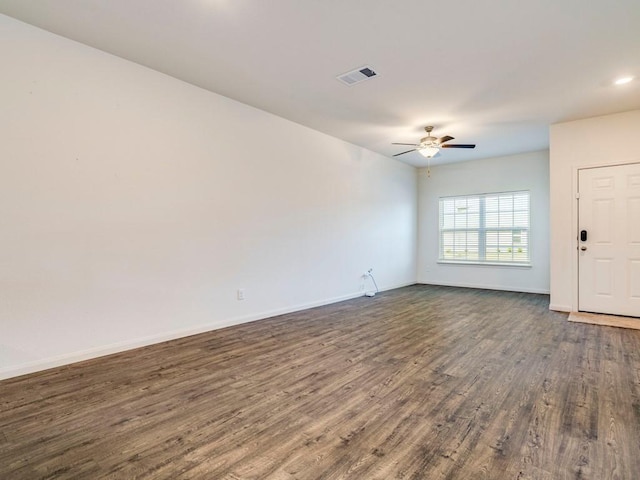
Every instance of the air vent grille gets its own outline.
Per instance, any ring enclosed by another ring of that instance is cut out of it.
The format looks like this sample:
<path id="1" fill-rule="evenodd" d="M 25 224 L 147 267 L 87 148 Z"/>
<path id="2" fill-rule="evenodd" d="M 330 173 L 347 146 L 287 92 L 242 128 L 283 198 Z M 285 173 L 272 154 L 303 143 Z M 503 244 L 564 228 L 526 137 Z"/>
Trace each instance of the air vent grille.
<path id="1" fill-rule="evenodd" d="M 372 67 L 368 66 L 364 66 L 346 73 L 340 75 L 336 77 L 340 81 L 346 85 L 351 86 L 356 84 L 378 76 L 376 72 Z"/>

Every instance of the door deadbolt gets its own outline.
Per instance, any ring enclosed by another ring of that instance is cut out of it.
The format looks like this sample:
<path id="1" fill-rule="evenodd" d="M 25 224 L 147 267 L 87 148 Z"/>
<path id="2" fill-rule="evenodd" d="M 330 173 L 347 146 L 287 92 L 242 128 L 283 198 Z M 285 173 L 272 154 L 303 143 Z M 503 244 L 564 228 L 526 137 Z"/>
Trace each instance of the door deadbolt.
<path id="1" fill-rule="evenodd" d="M 586 251 L 587 249 L 587 247 L 585 246 L 581 246 L 580 249 L 582 251 Z"/>

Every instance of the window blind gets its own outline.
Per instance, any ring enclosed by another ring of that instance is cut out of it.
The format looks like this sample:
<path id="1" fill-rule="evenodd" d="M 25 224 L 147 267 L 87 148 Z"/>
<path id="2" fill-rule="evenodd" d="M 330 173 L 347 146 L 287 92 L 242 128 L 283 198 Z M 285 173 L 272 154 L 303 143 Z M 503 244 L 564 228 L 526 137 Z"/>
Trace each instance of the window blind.
<path id="1" fill-rule="evenodd" d="M 439 198 L 439 228 L 440 260 L 445 261 L 478 263 L 499 263 L 530 264 L 529 232 L 530 218 L 530 195 L 528 191 L 520 191 L 449 197 Z"/>

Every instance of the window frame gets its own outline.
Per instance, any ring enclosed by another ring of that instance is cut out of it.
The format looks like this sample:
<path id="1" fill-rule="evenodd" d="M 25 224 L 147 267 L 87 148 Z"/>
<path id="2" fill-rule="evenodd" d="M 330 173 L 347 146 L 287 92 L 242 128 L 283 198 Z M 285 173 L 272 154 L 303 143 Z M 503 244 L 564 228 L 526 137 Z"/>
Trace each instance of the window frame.
<path id="1" fill-rule="evenodd" d="M 513 267 L 531 267 L 531 190 L 526 190 L 509 191 L 445 196 L 438 197 L 438 264 L 444 264 Z M 465 258 L 446 258 L 445 250 L 449 244 L 445 242 L 445 234 L 453 235 L 454 256 L 459 255 L 455 248 L 455 239 L 464 236 Z M 518 230 L 527 237 L 524 246 L 526 258 L 514 258 L 518 252 L 514 251 L 515 247 L 514 238 Z M 522 194 L 526 194 L 526 209 L 517 209 L 513 202 Z M 456 208 L 468 210 L 461 216 L 455 211 L 451 212 L 451 205 L 445 205 L 445 201 L 454 201 L 453 209 L 457 202 L 465 204 Z M 501 197 L 511 197 L 511 209 L 500 209 Z M 500 225 L 501 212 L 511 217 L 510 225 Z M 500 232 L 510 233 L 507 238 L 511 237 L 510 243 L 501 245 Z M 487 209 L 487 199 L 498 202 L 497 209 Z M 488 234 L 492 235 L 494 241 L 490 243 L 492 249 L 496 248 L 493 253 L 488 250 Z M 500 258 L 501 253 L 507 253 L 511 256 L 510 260 Z M 469 233 L 477 236 L 475 243 L 468 239 Z M 445 227 L 446 220 L 453 221 L 453 227 Z M 494 220 L 488 225 L 487 214 L 494 217 L 488 221 Z M 509 250 L 508 252 L 499 252 L 503 246 Z M 465 226 L 456 225 L 458 218 L 463 219 L 460 223 Z M 477 258 L 468 258 L 471 249 L 471 255 L 476 254 Z M 476 225 L 468 226 L 471 218 Z M 474 209 L 474 202 L 477 203 L 477 210 Z M 443 212 L 446 206 L 450 212 Z M 494 258 L 486 258 L 489 253 Z M 522 225 L 526 217 L 526 226 Z"/>

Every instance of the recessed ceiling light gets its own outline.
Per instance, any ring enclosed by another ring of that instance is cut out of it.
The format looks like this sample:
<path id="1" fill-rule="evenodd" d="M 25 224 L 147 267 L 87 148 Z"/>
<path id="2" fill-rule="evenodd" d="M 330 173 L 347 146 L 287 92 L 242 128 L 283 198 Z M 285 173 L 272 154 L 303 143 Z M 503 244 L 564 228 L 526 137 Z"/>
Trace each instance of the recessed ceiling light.
<path id="1" fill-rule="evenodd" d="M 621 77 L 614 80 L 614 85 L 620 86 L 631 82 L 634 78 L 633 76 L 624 76 L 626 77 Z"/>

